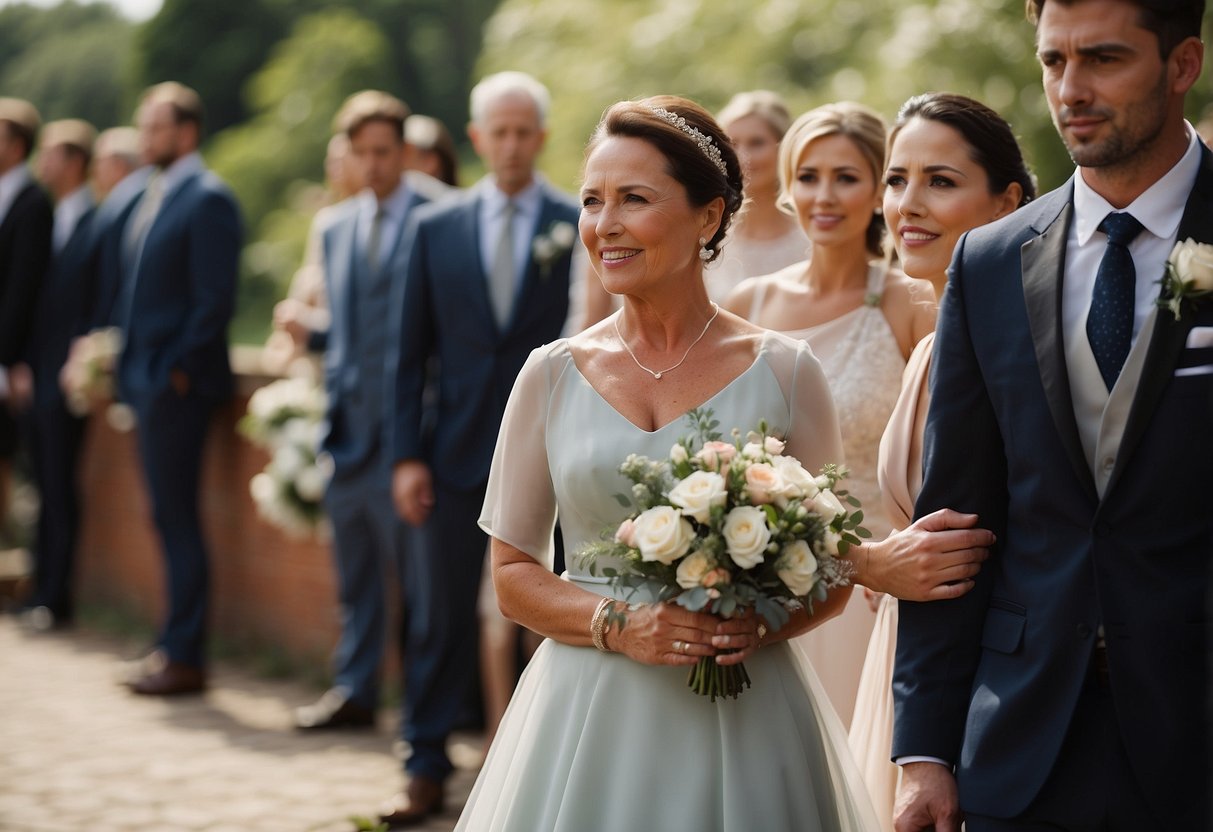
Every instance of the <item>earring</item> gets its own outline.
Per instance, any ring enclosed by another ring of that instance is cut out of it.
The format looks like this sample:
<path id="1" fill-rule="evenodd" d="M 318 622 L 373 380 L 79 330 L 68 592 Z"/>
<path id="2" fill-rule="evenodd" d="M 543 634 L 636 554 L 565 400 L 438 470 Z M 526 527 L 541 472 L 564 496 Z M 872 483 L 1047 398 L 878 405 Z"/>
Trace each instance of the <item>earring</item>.
<path id="1" fill-rule="evenodd" d="M 701 247 L 698 253 L 698 255 L 701 261 L 706 262 L 712 258 L 713 252 L 707 246 L 707 240 L 701 236 L 698 241 Z"/>

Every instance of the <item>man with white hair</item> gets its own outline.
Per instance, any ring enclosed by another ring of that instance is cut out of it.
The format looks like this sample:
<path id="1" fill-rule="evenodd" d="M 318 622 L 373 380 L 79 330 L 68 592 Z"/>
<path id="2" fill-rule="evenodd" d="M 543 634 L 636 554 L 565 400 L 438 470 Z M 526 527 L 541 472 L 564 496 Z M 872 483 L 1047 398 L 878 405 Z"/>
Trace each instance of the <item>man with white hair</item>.
<path id="1" fill-rule="evenodd" d="M 549 94 L 543 85 L 521 72 L 504 72 L 484 78 L 471 92 L 470 139 L 490 174 L 460 198 L 423 208 L 412 220 L 408 267 L 397 283 L 390 308 L 396 323 L 394 361 L 389 369 L 387 428 L 394 456 L 393 497 L 399 514 L 418 530 L 417 549 L 408 560 L 403 735 L 412 752 L 404 767 L 409 778 L 405 791 L 380 813 L 390 826 L 415 825 L 442 808 L 445 781 L 452 769 L 444 747 L 460 708 L 472 691 L 478 654 L 477 597 L 488 538 L 477 525 L 501 417 L 515 377 L 532 349 L 559 336 L 568 314 L 570 265 L 576 242 L 577 204 L 551 187 L 534 170 L 545 140 Z M 423 409 L 423 392 L 435 390 L 436 405 Z"/>

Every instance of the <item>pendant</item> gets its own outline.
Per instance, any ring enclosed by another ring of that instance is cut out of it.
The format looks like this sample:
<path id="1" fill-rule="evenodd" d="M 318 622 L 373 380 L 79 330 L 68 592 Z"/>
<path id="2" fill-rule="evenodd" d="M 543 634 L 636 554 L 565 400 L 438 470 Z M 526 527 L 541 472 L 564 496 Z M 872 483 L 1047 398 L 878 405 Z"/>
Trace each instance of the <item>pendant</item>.
<path id="1" fill-rule="evenodd" d="M 660 380 L 662 376 L 662 372 L 657 372 L 653 374 L 653 375 L 656 380 Z"/>

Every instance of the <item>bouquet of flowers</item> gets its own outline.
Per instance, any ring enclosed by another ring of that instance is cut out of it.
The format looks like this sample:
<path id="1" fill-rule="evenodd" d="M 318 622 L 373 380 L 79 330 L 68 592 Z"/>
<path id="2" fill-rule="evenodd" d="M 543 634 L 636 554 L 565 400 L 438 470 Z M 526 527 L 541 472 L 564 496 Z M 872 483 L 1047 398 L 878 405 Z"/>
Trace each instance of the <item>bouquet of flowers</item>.
<path id="1" fill-rule="evenodd" d="M 331 462 L 318 452 L 326 399 L 324 392 L 317 384 L 304 379 L 283 379 L 259 389 L 250 398 L 248 411 L 237 426 L 242 434 L 271 454 L 270 462 L 250 482 L 250 493 L 262 517 L 295 537 L 316 534 L 322 528 L 324 516 L 321 502 L 331 475 Z"/>
<path id="2" fill-rule="evenodd" d="M 68 409 L 76 416 L 85 417 L 102 404 L 111 402 L 115 394 L 115 370 L 123 344 L 123 333 L 117 327 L 93 330 L 75 341 L 59 377 Z"/>
<path id="3" fill-rule="evenodd" d="M 580 553 L 592 571 L 633 592 L 646 584 L 662 602 L 671 600 L 684 608 L 729 618 L 751 609 L 775 629 L 781 628 L 794 610 L 825 598 L 829 589 L 850 584 L 850 564 L 839 557 L 869 534 L 860 524 L 863 518 L 858 501 L 837 487 L 846 470 L 830 464 L 814 477 L 793 457 L 783 455 L 784 442 L 768 433 L 764 422 L 742 440 L 740 430 L 732 430 L 733 442 L 723 442 L 711 410 L 693 410 L 687 414 L 695 432 L 674 445 L 665 461 L 630 454 L 618 470 L 632 483 L 631 493 L 615 498 L 632 512 L 618 527 Z M 723 666 L 706 656 L 689 672 L 688 685 L 699 695 L 735 697 L 751 683 L 743 664 Z M 611 622 L 626 625 L 626 613 L 612 613 Z"/>

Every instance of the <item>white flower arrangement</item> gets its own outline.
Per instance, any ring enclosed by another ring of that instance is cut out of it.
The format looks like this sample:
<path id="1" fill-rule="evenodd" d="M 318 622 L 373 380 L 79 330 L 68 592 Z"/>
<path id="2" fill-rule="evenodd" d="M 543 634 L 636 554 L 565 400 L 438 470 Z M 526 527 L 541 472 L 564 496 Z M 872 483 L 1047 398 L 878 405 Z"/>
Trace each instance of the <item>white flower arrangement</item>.
<path id="1" fill-rule="evenodd" d="M 1182 304 L 1186 300 L 1193 304 L 1198 300 L 1213 294 L 1213 245 L 1199 243 L 1188 237 L 1185 241 L 1176 243 L 1167 261 L 1165 274 L 1161 281 L 1163 288 L 1157 305 L 1171 312 L 1177 322 L 1181 316 Z"/>
<path id="2" fill-rule="evenodd" d="M 558 221 L 551 224 L 546 232 L 535 236 L 532 241 L 532 258 L 539 268 L 541 278 L 546 280 L 550 275 L 552 267 L 559 258 L 572 249 L 576 241 L 577 233 L 573 224 L 563 221 Z"/>
<path id="3" fill-rule="evenodd" d="M 318 452 L 326 403 L 325 393 L 317 384 L 305 379 L 281 379 L 257 390 L 250 398 L 248 411 L 237 427 L 241 433 L 270 454 L 270 462 L 250 482 L 250 493 L 262 517 L 291 535 L 298 537 L 321 534 L 325 528 L 322 502 L 331 474 L 331 460 Z"/>
<path id="4" fill-rule="evenodd" d="M 851 566 L 839 557 L 869 533 L 860 526 L 863 516 L 858 501 L 837 487 L 846 470 L 828 464 L 819 476 L 809 474 L 794 457 L 783 455 L 784 442 L 767 434 L 765 422 L 742 443 L 739 431 L 734 431 L 735 443 L 721 442 L 710 410 L 693 410 L 687 415 L 696 432 L 674 445 L 667 459 L 658 461 L 630 454 L 618 470 L 632 483 L 630 494 L 615 497 L 622 505 L 634 509 L 619 526 L 580 553 L 593 574 L 602 574 L 616 585 L 633 589 L 648 585 L 660 600 L 729 618 L 751 608 L 774 630 L 784 626 L 792 610 L 826 598 L 829 589 L 850 584 Z M 720 666 L 710 657 L 702 659 L 689 674 L 688 685 L 700 695 L 736 697 L 750 682 L 743 665 Z M 627 616 L 612 612 L 612 621 L 624 627 Z"/>
<path id="5" fill-rule="evenodd" d="M 115 394 L 115 372 L 123 344 L 123 333 L 119 328 L 111 327 L 91 331 L 74 342 L 67 361 L 62 369 L 60 378 L 69 411 L 80 417 L 87 416 L 101 406 L 113 401 Z"/>

